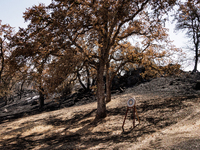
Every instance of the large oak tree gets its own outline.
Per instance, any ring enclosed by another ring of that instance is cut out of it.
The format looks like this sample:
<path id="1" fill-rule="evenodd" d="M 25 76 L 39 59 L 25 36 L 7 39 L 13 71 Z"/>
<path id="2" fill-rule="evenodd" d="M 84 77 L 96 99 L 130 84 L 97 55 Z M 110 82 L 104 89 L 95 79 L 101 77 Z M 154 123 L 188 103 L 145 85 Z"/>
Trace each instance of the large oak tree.
<path id="1" fill-rule="evenodd" d="M 128 37 L 133 36 L 144 36 L 147 40 L 143 44 L 143 50 L 151 44 L 154 39 L 153 34 L 159 41 L 158 35 L 161 33 L 159 29 L 162 22 L 162 18 L 169 9 L 175 4 L 176 0 L 138 0 L 134 1 L 130 0 L 73 0 L 54 0 L 49 7 L 51 9 L 54 25 L 58 26 L 59 31 L 66 36 L 66 40 L 71 44 L 71 47 L 75 48 L 78 54 L 80 54 L 87 59 L 88 64 L 92 67 L 96 69 L 97 73 L 97 111 L 96 118 L 102 118 L 106 117 L 106 106 L 104 90 L 104 80 L 105 70 L 107 70 L 107 75 L 110 67 L 110 63 L 112 59 L 112 54 L 116 51 L 118 51 L 117 47 L 121 47 L 121 51 L 125 51 L 130 48 L 124 47 L 120 45 L 127 44 Z M 130 57 L 126 51 L 127 56 L 131 61 L 136 62 L 138 58 L 143 57 L 134 57 L 135 53 Z M 111 77 L 107 76 L 107 82 L 110 82 Z M 123 66 L 125 63 L 125 61 L 121 61 Z M 107 84 L 109 87 L 110 83 Z"/>

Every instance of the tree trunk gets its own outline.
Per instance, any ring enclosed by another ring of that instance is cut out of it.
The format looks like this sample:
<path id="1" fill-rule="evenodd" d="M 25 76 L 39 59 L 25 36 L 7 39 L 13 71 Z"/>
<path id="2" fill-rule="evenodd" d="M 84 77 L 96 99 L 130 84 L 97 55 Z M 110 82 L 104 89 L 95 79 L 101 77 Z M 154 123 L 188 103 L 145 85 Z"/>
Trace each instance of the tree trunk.
<path id="1" fill-rule="evenodd" d="M 79 82 L 85 91 L 87 90 L 87 89 L 81 80 L 79 72 L 77 72 L 77 75 Z"/>
<path id="2" fill-rule="evenodd" d="M 5 103 L 6 106 L 8 103 L 7 96 L 6 94 L 3 98 L 3 99 Z"/>
<path id="3" fill-rule="evenodd" d="M 195 65 L 193 71 L 193 72 L 197 72 L 197 69 L 198 57 L 195 57 Z"/>
<path id="4" fill-rule="evenodd" d="M 87 78 L 87 91 L 90 91 L 90 75 L 88 67 L 86 65 Z"/>
<path id="5" fill-rule="evenodd" d="M 103 78 L 104 70 L 104 63 L 100 62 L 97 70 L 97 110 L 96 119 L 98 119 L 105 118 L 107 114 L 106 113 L 106 106 L 104 92 L 104 82 Z"/>
<path id="6" fill-rule="evenodd" d="M 4 67 L 4 59 L 3 46 L 1 41 L 0 46 L 0 55 L 1 63 L 0 76 L 0 82 L 1 80 Z"/>
<path id="7" fill-rule="evenodd" d="M 23 90 L 23 86 L 25 82 L 25 80 L 24 80 L 21 85 L 20 90 L 20 98 L 18 99 L 21 99 Z"/>
<path id="8" fill-rule="evenodd" d="M 107 103 L 111 101 L 111 81 L 109 71 L 109 61 L 106 65 L 106 103 Z"/>
<path id="9" fill-rule="evenodd" d="M 39 91 L 40 99 L 39 97 L 40 108 L 43 108 L 44 104 L 44 88 L 42 86 L 42 73 L 44 68 L 44 64 L 46 61 L 46 57 L 45 60 L 42 61 L 41 66 L 39 69 L 39 76 L 40 74 L 39 79 L 40 84 L 39 87 Z"/>
<path id="10" fill-rule="evenodd" d="M 111 100 L 111 82 L 107 81 L 109 82 L 106 81 L 106 103 L 110 102 Z"/>
<path id="11" fill-rule="evenodd" d="M 197 68 L 198 60 L 198 44 L 195 44 L 195 63 L 194 67 L 193 72 L 197 72 Z"/>
<path id="12" fill-rule="evenodd" d="M 40 108 L 43 108 L 44 106 L 44 90 L 41 86 L 39 89 L 39 93 L 40 97 L 39 98 Z"/>

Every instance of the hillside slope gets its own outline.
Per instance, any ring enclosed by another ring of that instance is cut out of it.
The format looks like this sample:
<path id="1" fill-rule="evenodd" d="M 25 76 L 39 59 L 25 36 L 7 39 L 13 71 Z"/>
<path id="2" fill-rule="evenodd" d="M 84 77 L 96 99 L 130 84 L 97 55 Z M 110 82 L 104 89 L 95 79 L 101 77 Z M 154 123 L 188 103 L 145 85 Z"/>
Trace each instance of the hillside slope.
<path id="1" fill-rule="evenodd" d="M 0 149 L 7 149 L 11 150 L 22 149 L 33 149 L 37 150 L 50 149 L 124 149 L 194 149 L 200 149 L 200 91 L 195 89 L 196 84 L 200 77 L 198 73 L 194 74 L 186 73 L 179 76 L 165 77 L 154 79 L 152 81 L 141 84 L 132 88 L 126 89 L 124 93 L 112 95 L 112 99 L 110 103 L 107 104 L 108 116 L 98 122 L 94 121 L 96 110 L 96 102 L 89 103 L 84 105 L 74 106 L 53 111 L 40 113 L 33 115 L 28 114 L 17 119 L 4 119 L 0 125 Z M 125 116 L 127 100 L 131 97 L 135 97 L 136 101 L 136 107 L 140 120 L 140 125 L 136 120 L 136 127 L 132 129 L 132 120 L 130 110 L 126 120 L 123 132 L 121 127 Z"/>

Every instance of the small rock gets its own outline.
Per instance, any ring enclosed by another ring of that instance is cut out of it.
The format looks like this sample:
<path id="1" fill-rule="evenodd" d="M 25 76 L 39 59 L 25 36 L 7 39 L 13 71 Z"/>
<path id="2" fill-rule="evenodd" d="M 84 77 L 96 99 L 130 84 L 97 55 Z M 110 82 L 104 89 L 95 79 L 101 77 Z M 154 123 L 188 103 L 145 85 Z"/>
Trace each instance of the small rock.
<path id="1" fill-rule="evenodd" d="M 8 112 L 8 111 L 5 107 L 4 112 Z"/>

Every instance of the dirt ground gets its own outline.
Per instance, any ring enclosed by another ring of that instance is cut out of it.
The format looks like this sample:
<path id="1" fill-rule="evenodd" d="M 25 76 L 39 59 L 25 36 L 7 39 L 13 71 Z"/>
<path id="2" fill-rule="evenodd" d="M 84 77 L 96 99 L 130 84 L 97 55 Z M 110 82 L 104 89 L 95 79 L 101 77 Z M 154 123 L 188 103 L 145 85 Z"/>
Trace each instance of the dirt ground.
<path id="1" fill-rule="evenodd" d="M 24 114 L 16 119 L 3 119 L 0 124 L 0 149 L 9 150 L 26 150 L 30 149 L 37 150 L 46 150 L 53 149 L 57 150 L 76 149 L 109 149 L 152 150 L 154 149 L 179 150 L 200 150 L 200 95 L 199 91 L 180 94 L 177 90 L 178 95 L 174 95 L 175 86 L 166 92 L 165 88 L 159 88 L 165 91 L 163 93 L 149 90 L 141 94 L 136 88 L 146 87 L 151 83 L 146 83 L 134 88 L 127 89 L 124 93 L 112 95 L 112 101 L 107 104 L 107 117 L 99 121 L 94 121 L 97 106 L 96 102 L 89 103 L 84 105 L 70 107 L 52 111 L 32 114 Z M 132 97 L 135 97 L 136 101 L 136 107 L 140 121 L 140 125 L 137 119 L 136 121 L 136 125 L 133 129 L 133 121 L 131 111 L 128 112 L 128 116 L 125 123 L 124 130 L 122 130 L 122 126 L 127 108 L 127 100 Z M 177 80 L 174 78 L 166 82 L 168 83 Z M 152 80 L 152 85 L 156 85 L 155 84 Z"/>

